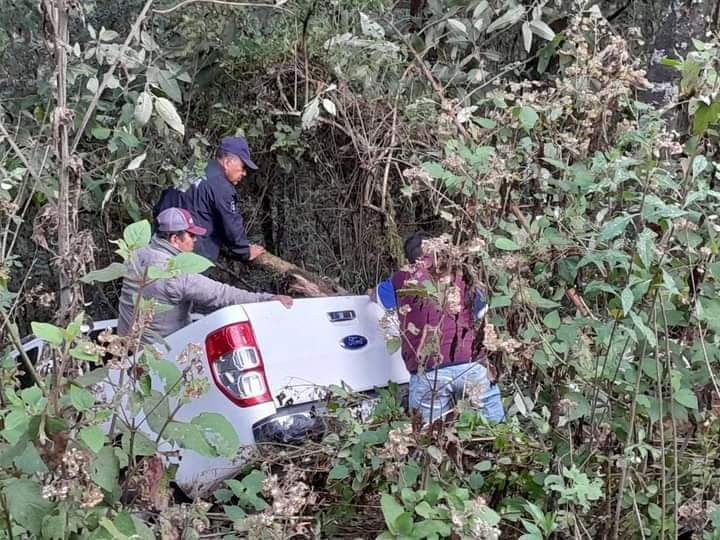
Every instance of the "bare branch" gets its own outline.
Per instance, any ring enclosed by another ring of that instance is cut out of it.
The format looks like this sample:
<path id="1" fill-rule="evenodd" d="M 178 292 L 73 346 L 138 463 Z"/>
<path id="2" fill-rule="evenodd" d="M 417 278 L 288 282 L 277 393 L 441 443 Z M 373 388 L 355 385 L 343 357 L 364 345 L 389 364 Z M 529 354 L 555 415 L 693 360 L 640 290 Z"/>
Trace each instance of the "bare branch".
<path id="1" fill-rule="evenodd" d="M 0 132 L 7 140 L 9 144 L 18 157 L 22 162 L 25 166 L 27 170 L 35 180 L 39 180 L 40 178 L 36 171 L 35 171 L 27 158 L 23 152 L 19 147 L 13 138 L 6 129 L 0 117 Z"/>

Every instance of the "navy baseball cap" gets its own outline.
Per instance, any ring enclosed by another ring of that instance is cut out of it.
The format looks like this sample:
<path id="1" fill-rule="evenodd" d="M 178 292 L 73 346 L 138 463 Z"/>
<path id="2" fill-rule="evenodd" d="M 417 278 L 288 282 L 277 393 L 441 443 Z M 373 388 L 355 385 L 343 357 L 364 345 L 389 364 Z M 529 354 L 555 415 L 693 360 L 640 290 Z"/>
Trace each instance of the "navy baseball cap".
<path id="1" fill-rule="evenodd" d="M 171 207 L 161 212 L 157 217 L 158 230 L 165 232 L 173 232 L 186 231 L 201 237 L 206 234 L 207 230 L 203 227 L 194 224 L 192 216 L 188 210 Z"/>
<path id="2" fill-rule="evenodd" d="M 258 166 L 251 160 L 249 148 L 247 141 L 244 137 L 225 137 L 220 141 L 219 150 L 238 156 L 250 169 L 257 170 Z"/>

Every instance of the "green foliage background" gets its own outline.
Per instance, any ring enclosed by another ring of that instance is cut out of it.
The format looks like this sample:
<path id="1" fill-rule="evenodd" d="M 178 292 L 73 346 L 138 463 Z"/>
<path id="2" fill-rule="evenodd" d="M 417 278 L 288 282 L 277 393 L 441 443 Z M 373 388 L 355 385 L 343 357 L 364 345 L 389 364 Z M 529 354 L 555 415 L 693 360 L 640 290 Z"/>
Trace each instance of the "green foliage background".
<path id="1" fill-rule="evenodd" d="M 120 237 L 126 224 L 146 217 L 161 188 L 189 181 L 201 169 L 221 135 L 245 133 L 262 169 L 241 189 L 252 236 L 275 252 L 361 292 L 400 262 L 401 235 L 418 227 L 451 234 L 457 244 L 470 242 L 483 258 L 483 277 L 493 297 L 485 344 L 500 372 L 510 418 L 505 425 L 491 426 L 462 404 L 457 421 L 440 432 L 413 430 L 393 391 L 384 393 L 370 422 L 357 421 L 348 408 L 358 396 L 336 387 L 330 406 L 339 428 L 320 443 L 266 459 L 215 496 L 225 521 L 213 524 L 202 504 L 161 512 L 162 519 L 144 522 L 122 496 L 121 464 L 138 472 L 155 450 L 112 447 L 97 426 L 113 411 L 100 405 L 70 369 L 90 360 L 76 321 L 64 327 L 34 324 L 32 330 L 55 347 L 56 370 L 20 391 L 15 360 L 7 356 L 2 368 L 2 504 L 8 537 L 23 533 L 54 538 L 150 536 L 170 527 L 197 535 L 209 526 L 265 536 L 358 534 L 351 525 L 362 522 L 371 536 L 427 538 L 562 537 L 716 537 L 719 342 L 717 141 L 719 45 L 713 34 L 664 62 L 677 75 L 678 99 L 659 108 L 640 99 L 645 85 L 638 25 L 649 39 L 661 23 L 642 2 L 608 25 L 598 5 L 502 1 L 426 1 L 421 14 L 379 1 L 297 2 L 250 8 L 192 2 L 170 13 L 152 12 L 127 48 L 122 45 L 141 3 L 83 2 L 72 13 L 68 94 L 76 130 L 109 65 L 121 61 L 78 140 L 74 207 L 78 212 L 76 259 L 58 262 L 54 249 L 57 158 L 53 147 L 54 67 L 42 10 L 34 2 L 2 3 L 3 66 L 0 206 L 3 228 L 0 308 L 8 346 L 35 321 L 53 318 L 57 264 L 104 267 L 115 259 L 109 240 Z M 88 509 L 79 493 L 60 502 L 41 493 L 51 482 L 47 441 L 62 432 L 92 465 L 86 481 L 102 498 Z M 232 434 L 213 417 L 176 426 L 167 410 L 167 437 L 208 453 L 216 452 L 200 427 L 213 426 L 232 442 Z M 91 317 L 112 314 L 119 267 L 86 277 L 108 284 L 86 289 Z M 144 386 L 137 407 L 159 402 L 158 390 Z M 179 381 L 163 359 L 148 362 L 147 368 Z M 251 285 L 275 286 L 270 277 L 242 270 Z M 299 467 L 291 456 L 309 459 L 313 466 Z M 313 525 L 300 529 L 300 514 Z"/>

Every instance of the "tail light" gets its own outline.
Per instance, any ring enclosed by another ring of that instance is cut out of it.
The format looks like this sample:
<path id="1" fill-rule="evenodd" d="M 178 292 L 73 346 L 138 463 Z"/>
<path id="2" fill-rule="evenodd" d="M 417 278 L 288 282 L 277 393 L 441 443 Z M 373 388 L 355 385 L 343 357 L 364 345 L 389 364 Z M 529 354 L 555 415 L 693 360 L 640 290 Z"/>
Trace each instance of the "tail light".
<path id="1" fill-rule="evenodd" d="M 226 326 L 215 331 L 208 335 L 205 342 L 208 361 L 214 382 L 221 392 L 233 402 L 241 407 L 246 407 L 267 402 L 272 400 L 265 373 L 262 358 L 249 322 L 242 322 Z"/>

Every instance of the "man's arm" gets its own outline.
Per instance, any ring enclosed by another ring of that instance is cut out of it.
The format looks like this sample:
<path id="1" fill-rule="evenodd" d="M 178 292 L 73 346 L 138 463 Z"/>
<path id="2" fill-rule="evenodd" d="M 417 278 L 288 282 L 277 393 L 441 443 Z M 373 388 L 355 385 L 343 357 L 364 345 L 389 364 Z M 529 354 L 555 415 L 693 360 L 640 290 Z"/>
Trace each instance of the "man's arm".
<path id="1" fill-rule="evenodd" d="M 374 288 L 368 290 L 371 301 L 378 303 L 386 310 L 395 309 L 397 306 L 397 302 L 394 285 L 393 286 L 391 278 L 385 279 L 387 280 L 382 281 Z"/>
<path id="2" fill-rule="evenodd" d="M 224 284 L 200 274 L 185 274 L 176 278 L 168 280 L 166 287 L 168 295 L 174 301 L 179 302 L 189 300 L 206 309 L 214 310 L 231 305 L 278 300 L 288 309 L 292 304 L 292 298 L 263 292 L 255 293 Z"/>
<path id="3" fill-rule="evenodd" d="M 480 320 L 484 318 L 488 310 L 488 306 L 487 299 L 485 292 L 480 287 L 476 287 L 475 292 L 473 304 L 473 315 L 476 320 Z"/>
<path id="4" fill-rule="evenodd" d="M 247 238 L 246 231 L 243 218 L 238 211 L 234 196 L 234 194 L 226 193 L 216 195 L 215 207 L 216 212 L 220 218 L 227 247 L 230 251 L 233 257 L 246 262 L 252 259 L 251 246 Z"/>

